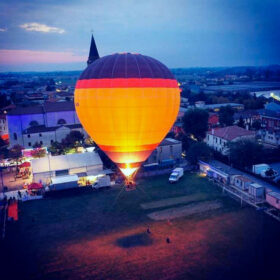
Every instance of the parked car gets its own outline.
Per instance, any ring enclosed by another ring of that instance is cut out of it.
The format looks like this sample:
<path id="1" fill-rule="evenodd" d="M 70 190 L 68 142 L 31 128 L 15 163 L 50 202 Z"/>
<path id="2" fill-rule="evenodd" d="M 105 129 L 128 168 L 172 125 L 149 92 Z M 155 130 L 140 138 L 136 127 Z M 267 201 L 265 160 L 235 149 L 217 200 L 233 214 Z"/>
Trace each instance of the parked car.
<path id="1" fill-rule="evenodd" d="M 169 182 L 171 183 L 175 183 L 175 182 L 179 181 L 179 180 L 184 174 L 184 169 L 182 168 L 175 168 L 172 172 L 169 178 Z"/>
<path id="2" fill-rule="evenodd" d="M 96 180 L 92 186 L 92 188 L 96 190 L 98 189 L 110 187 L 111 185 L 110 177 L 107 174 L 106 176 L 100 177 Z"/>

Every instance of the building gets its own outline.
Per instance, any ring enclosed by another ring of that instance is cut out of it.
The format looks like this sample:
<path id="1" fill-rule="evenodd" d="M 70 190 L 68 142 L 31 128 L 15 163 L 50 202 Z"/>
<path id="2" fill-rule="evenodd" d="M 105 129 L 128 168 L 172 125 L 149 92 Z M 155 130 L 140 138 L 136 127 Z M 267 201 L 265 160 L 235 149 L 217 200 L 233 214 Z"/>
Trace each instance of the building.
<path id="1" fill-rule="evenodd" d="M 237 124 L 241 118 L 242 120 L 243 118 L 244 124 L 245 126 L 250 128 L 255 121 L 260 121 L 260 114 L 258 110 L 245 110 L 247 111 L 235 112 L 234 115 L 234 123 Z"/>
<path id="2" fill-rule="evenodd" d="M 73 102 L 47 102 L 43 104 L 26 107 L 17 107 L 11 110 L 7 114 L 7 119 L 9 136 L 10 146 L 11 147 L 16 144 L 18 144 L 26 148 L 30 148 L 37 142 L 44 146 L 50 146 L 55 141 L 59 142 L 68 135 L 71 130 L 78 130 L 85 135 L 87 134 L 83 129 L 76 114 Z"/>
<path id="3" fill-rule="evenodd" d="M 228 185 L 230 184 L 230 180 L 231 176 L 233 176 L 237 174 L 228 166 L 222 163 L 215 160 L 213 160 L 208 163 L 207 162 L 199 161 L 199 169 L 202 174 L 204 174 L 210 178 L 211 178 L 218 182 Z"/>
<path id="4" fill-rule="evenodd" d="M 280 111 L 280 104 L 275 102 L 271 102 L 264 105 L 266 111 L 267 110 L 277 112 L 279 113 Z"/>
<path id="5" fill-rule="evenodd" d="M 165 138 L 160 144 L 152 153 L 148 159 L 146 160 L 145 164 L 158 163 L 160 164 L 162 161 L 169 160 L 179 161 L 181 159 L 182 155 L 182 142 L 171 138 Z"/>
<path id="6" fill-rule="evenodd" d="M 34 182 L 40 182 L 44 184 L 49 184 L 52 178 L 60 176 L 72 175 L 76 175 L 80 178 L 86 178 L 90 176 L 96 176 L 104 174 L 103 164 L 97 152 L 86 152 L 85 153 L 67 154 L 68 155 L 52 156 L 48 155 L 48 156 L 41 158 L 32 160 L 31 165 L 32 173 Z"/>
<path id="7" fill-rule="evenodd" d="M 275 111 L 269 110 L 263 109 L 265 110 L 260 110 L 260 117 L 262 128 L 266 130 L 272 130 L 277 131 L 275 130 L 280 130 L 280 111 Z"/>
<path id="8" fill-rule="evenodd" d="M 264 186 L 260 185 L 256 183 L 253 183 L 249 185 L 249 187 L 248 192 L 251 197 L 256 200 L 257 199 L 262 199 L 264 198 L 265 190 Z"/>
<path id="9" fill-rule="evenodd" d="M 262 131 L 261 129 L 261 135 L 263 142 L 269 144 L 273 145 L 278 146 L 280 145 L 280 111 L 266 110 L 265 108 L 264 110 L 260 110 L 260 118 Z"/>
<path id="10" fill-rule="evenodd" d="M 228 153 L 230 143 L 240 140 L 245 139 L 251 140 L 255 139 L 255 133 L 254 131 L 250 131 L 237 126 L 227 126 L 229 127 L 219 128 L 214 128 L 209 131 L 208 130 L 205 140 L 206 144 L 215 150 L 225 155 L 229 154 Z"/>
<path id="11" fill-rule="evenodd" d="M 87 65 L 89 65 L 95 61 L 96 60 L 100 58 L 99 55 L 96 45 L 93 35 L 92 35 L 91 39 L 91 43 L 90 47 L 89 56 L 87 61 Z"/>
<path id="12" fill-rule="evenodd" d="M 212 104 L 205 104 L 205 102 L 203 101 L 197 101 L 195 104 L 196 107 L 201 109 L 205 109 L 210 111 L 219 112 L 222 106 L 223 107 L 229 106 L 231 107 L 235 110 L 237 111 L 241 111 L 244 110 L 244 105 L 242 104 L 234 103 L 230 103 Z"/>
<path id="13" fill-rule="evenodd" d="M 230 189 L 234 188 L 239 194 L 248 199 L 252 199 L 256 202 L 263 202 L 264 195 L 265 191 L 265 186 L 255 183 L 253 180 L 246 176 L 238 174 L 239 172 L 227 165 L 215 160 L 210 160 L 212 161 L 208 162 L 199 161 L 199 168 L 201 173 L 205 175 L 211 179 L 224 185 L 229 187 Z"/>
<path id="14" fill-rule="evenodd" d="M 266 193 L 266 199 L 267 203 L 276 208 L 280 210 L 280 193 L 274 192 L 268 192 L 270 193 Z"/>
<path id="15" fill-rule="evenodd" d="M 186 108 L 190 105 L 189 104 L 188 98 L 182 97 L 180 99 L 180 107 L 182 107 Z"/>
<path id="16" fill-rule="evenodd" d="M 274 89 L 276 90 L 271 90 L 257 91 L 253 91 L 249 93 L 253 96 L 259 97 L 263 97 L 268 99 L 274 96 L 276 96 L 280 97 L 280 90 Z"/>
<path id="17" fill-rule="evenodd" d="M 236 187 L 237 187 L 242 190 L 248 190 L 251 183 L 252 185 L 253 181 L 249 178 L 241 175 L 235 175 L 233 176 L 232 176 L 231 180 L 231 184 Z"/>

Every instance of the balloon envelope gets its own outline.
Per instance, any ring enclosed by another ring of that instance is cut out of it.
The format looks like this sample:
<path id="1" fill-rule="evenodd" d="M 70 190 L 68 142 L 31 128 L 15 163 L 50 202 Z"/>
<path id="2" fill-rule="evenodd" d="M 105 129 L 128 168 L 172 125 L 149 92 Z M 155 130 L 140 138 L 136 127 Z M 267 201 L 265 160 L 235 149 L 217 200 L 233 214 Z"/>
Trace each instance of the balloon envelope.
<path id="1" fill-rule="evenodd" d="M 75 105 L 78 116 L 84 128 L 91 137 L 121 170 L 125 176 L 129 176 L 140 167 L 141 163 L 145 161 L 166 135 L 169 131 L 177 117 L 180 104 L 180 91 L 176 80 L 168 68 L 158 61 L 150 57 L 138 54 L 125 53 L 106 56 L 97 60 L 88 66 L 82 74 L 77 82 L 75 92 Z"/>

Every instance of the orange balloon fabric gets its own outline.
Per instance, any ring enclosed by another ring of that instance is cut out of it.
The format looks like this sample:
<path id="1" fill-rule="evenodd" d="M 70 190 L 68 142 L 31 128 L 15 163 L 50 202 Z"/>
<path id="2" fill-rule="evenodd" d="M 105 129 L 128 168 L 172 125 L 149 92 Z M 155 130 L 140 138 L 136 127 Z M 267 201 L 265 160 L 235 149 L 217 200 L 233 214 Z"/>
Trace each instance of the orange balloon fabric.
<path id="1" fill-rule="evenodd" d="M 121 170 L 128 169 L 135 171 L 148 157 L 163 139 L 169 131 L 177 117 L 180 104 L 180 91 L 176 80 L 168 68 L 158 61 L 150 57 L 137 54 L 124 53 L 126 54 L 115 54 L 103 57 L 90 64 L 82 74 L 76 85 L 75 94 L 75 105 L 78 116 L 84 128 L 87 132 L 103 151 L 119 166 Z"/>

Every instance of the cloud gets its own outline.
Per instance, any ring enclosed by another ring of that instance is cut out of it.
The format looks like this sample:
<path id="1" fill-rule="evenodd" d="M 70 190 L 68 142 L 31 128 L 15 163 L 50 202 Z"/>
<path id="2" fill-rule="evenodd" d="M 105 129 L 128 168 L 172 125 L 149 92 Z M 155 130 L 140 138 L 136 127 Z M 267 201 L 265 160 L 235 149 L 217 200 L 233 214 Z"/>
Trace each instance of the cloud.
<path id="1" fill-rule="evenodd" d="M 1 64 L 11 65 L 32 63 L 37 64 L 44 63 L 57 63 L 57 64 L 61 63 L 84 62 L 87 60 L 86 56 L 75 55 L 73 52 L 59 52 L 45 51 L 23 50 L 8 50 L 2 49 L 0 52 L 0 58 Z"/>
<path id="2" fill-rule="evenodd" d="M 0 28 L 0 32 L 6 32 L 7 30 L 7 28 Z"/>
<path id="3" fill-rule="evenodd" d="M 56 27 L 47 26 L 47 25 L 34 22 L 32 23 L 26 23 L 19 26 L 20 27 L 28 31 L 34 31 L 48 33 L 57 33 L 61 34 L 65 32 L 65 30 L 60 28 Z"/>

